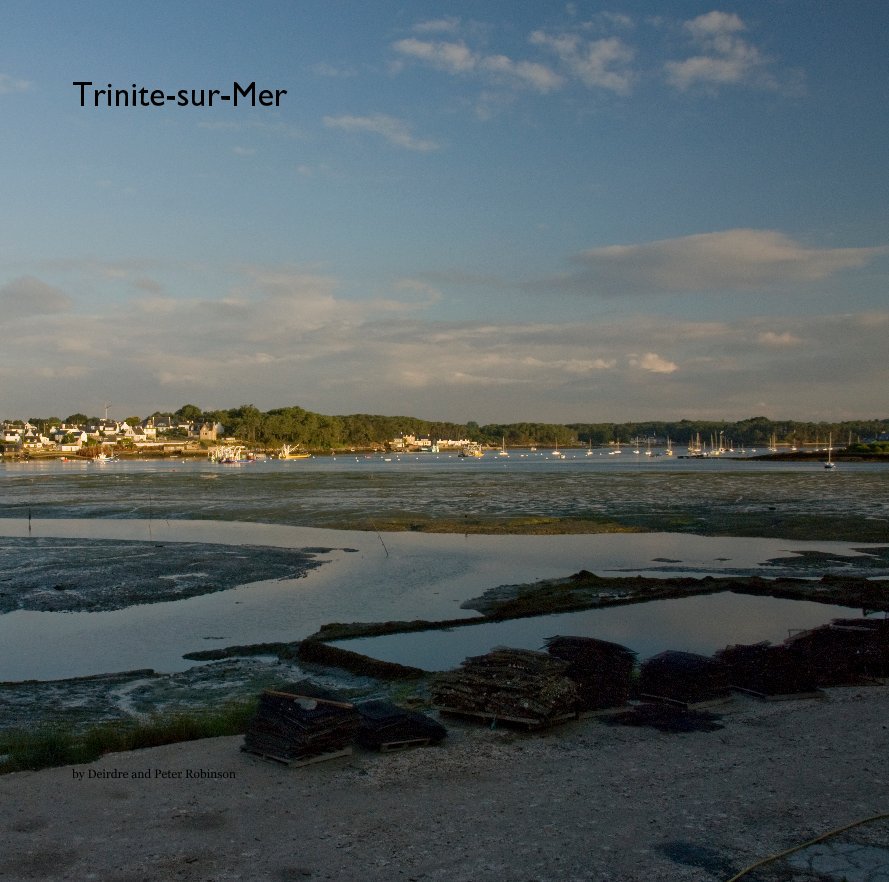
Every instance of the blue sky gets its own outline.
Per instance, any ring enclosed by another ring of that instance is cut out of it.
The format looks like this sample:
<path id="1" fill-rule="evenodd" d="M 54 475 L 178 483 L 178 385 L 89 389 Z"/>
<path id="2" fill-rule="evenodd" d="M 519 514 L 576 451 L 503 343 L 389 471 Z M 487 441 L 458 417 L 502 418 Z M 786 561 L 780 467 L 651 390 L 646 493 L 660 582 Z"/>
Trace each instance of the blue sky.
<path id="1" fill-rule="evenodd" d="M 190 403 L 209 409 L 252 403 L 263 409 L 296 404 L 325 413 L 373 412 L 481 422 L 773 417 L 836 420 L 887 416 L 888 251 L 889 4 L 781 0 L 754 3 L 318 2 L 68 3 L 36 1 L 0 6 L 0 328 L 0 418 L 85 413 L 140 416 Z M 232 91 L 234 83 L 284 91 L 278 106 L 106 106 L 92 88 Z M 81 107 L 79 81 L 93 82 Z"/>

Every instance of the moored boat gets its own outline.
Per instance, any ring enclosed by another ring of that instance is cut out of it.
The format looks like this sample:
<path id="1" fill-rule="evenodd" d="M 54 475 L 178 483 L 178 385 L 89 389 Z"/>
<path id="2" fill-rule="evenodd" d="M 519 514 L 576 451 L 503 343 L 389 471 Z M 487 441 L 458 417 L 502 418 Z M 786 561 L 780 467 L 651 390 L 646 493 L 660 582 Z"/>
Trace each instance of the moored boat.
<path id="1" fill-rule="evenodd" d="M 311 457 L 311 453 L 298 451 L 294 445 L 283 444 L 278 454 L 277 458 L 283 460 L 292 460 L 307 459 Z"/>

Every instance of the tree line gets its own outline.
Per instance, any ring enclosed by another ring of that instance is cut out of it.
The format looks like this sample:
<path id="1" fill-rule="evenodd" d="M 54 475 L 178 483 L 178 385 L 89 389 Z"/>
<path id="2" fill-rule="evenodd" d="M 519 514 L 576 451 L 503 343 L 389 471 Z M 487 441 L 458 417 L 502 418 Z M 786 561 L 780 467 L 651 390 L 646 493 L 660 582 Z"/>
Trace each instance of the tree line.
<path id="1" fill-rule="evenodd" d="M 152 413 L 152 418 L 171 417 L 181 422 L 222 424 L 225 434 L 252 445 L 272 448 L 285 443 L 319 451 L 340 449 L 381 447 L 404 434 L 428 439 L 466 439 L 490 446 L 551 446 L 555 447 L 604 446 L 615 443 L 671 443 L 683 447 L 699 437 L 706 445 L 715 439 L 727 446 L 766 447 L 773 438 L 780 444 L 826 443 L 831 435 L 835 446 L 871 441 L 889 432 L 889 419 L 858 420 L 838 422 L 807 422 L 756 417 L 730 422 L 691 420 L 554 424 L 535 422 L 504 423 L 480 425 L 474 421 L 463 423 L 426 420 L 414 417 L 372 414 L 324 415 L 296 406 L 277 408 L 264 412 L 251 404 L 223 410 L 204 410 L 195 404 L 185 404 L 176 411 Z M 59 418 L 31 418 L 29 422 L 43 427 L 63 423 Z M 90 420 L 82 414 L 73 414 L 63 421 L 67 424 L 82 424 Z M 132 425 L 142 421 L 139 417 L 131 416 L 126 419 Z"/>
<path id="2" fill-rule="evenodd" d="M 226 434 L 255 445 L 271 447 L 285 443 L 316 450 L 380 447 L 395 438 L 408 434 L 431 439 L 467 439 L 491 446 L 499 446 L 503 441 L 508 446 L 604 446 L 613 443 L 671 442 L 680 446 L 688 444 L 699 436 L 706 443 L 716 439 L 735 446 L 765 447 L 773 437 L 780 444 L 826 443 L 831 434 L 835 445 L 872 440 L 889 431 L 889 419 L 861 420 L 829 423 L 780 420 L 755 417 L 733 422 L 702 421 L 696 420 L 554 424 L 534 422 L 480 425 L 474 421 L 463 423 L 425 420 L 414 417 L 371 414 L 324 415 L 295 406 L 278 408 L 263 412 L 250 403 L 232 409 L 205 411 L 195 405 L 185 405 L 171 414 L 154 413 L 153 417 L 172 416 L 181 421 L 221 423 Z"/>

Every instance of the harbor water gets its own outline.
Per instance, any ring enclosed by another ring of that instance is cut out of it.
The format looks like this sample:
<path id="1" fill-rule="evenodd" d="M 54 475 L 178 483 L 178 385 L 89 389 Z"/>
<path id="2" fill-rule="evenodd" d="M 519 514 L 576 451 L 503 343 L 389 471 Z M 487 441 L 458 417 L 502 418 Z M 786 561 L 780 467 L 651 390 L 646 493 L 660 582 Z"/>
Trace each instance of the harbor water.
<path id="1" fill-rule="evenodd" d="M 853 465 L 825 474 L 817 464 L 651 459 L 618 460 L 608 455 L 568 454 L 564 460 L 513 451 L 510 457 L 466 462 L 451 456 L 381 457 L 345 456 L 288 462 L 267 460 L 240 467 L 172 460 L 107 463 L 8 463 L 0 466 L 3 505 L 0 536 L 21 540 L 20 555 L 34 538 L 79 538 L 68 559 L 73 581 L 88 562 L 94 568 L 97 540 L 133 541 L 168 548 L 171 580 L 183 564 L 174 551 L 181 543 L 307 549 L 317 566 L 295 578 L 255 581 L 247 569 L 239 586 L 183 599 L 91 611 L 63 612 L 15 609 L 0 615 L 0 681 L 61 678 L 148 667 L 161 671 L 181 671 L 193 665 L 182 653 L 228 645 L 298 640 L 330 622 L 468 618 L 478 615 L 460 605 L 494 587 L 565 576 L 582 569 L 605 575 L 745 574 L 821 576 L 826 570 L 889 577 L 867 552 L 879 543 L 698 534 L 695 523 L 683 530 L 526 536 L 332 529 L 357 519 L 494 517 L 629 517 L 705 519 L 740 513 L 830 517 L 868 523 L 889 537 L 889 473 L 878 465 Z M 609 610 L 612 620 L 582 624 L 593 636 L 618 640 L 644 654 L 662 646 L 678 649 L 717 645 L 732 632 L 743 642 L 778 638 L 788 630 L 831 620 L 838 608 L 791 602 L 726 606 L 726 601 L 692 597 L 664 609 L 652 603 Z M 427 668 L 446 666 L 492 642 L 532 645 L 547 633 L 568 633 L 581 623 L 562 620 L 540 621 L 527 635 L 483 634 L 483 626 L 461 629 L 473 637 L 437 636 L 442 648 L 426 643 L 426 656 L 395 659 Z M 0 592 L 16 580 L 15 558 L 10 550 L 0 558 Z M 799 569 L 807 551 L 833 556 L 816 571 Z M 688 601 L 717 604 L 701 612 Z"/>

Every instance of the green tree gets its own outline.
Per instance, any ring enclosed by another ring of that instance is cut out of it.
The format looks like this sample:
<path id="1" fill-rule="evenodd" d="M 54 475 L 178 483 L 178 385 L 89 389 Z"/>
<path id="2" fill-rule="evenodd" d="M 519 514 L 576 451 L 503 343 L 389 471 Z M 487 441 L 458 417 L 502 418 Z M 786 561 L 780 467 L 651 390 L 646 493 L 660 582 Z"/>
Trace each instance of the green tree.
<path id="1" fill-rule="evenodd" d="M 41 417 L 31 417 L 27 419 L 30 424 L 36 426 L 41 433 L 44 433 L 48 431 L 54 426 L 61 425 L 62 420 L 57 417 L 39 418 Z"/>
<path id="2" fill-rule="evenodd" d="M 253 404 L 240 406 L 230 412 L 232 430 L 235 436 L 251 443 L 255 443 L 260 435 L 264 416 Z"/>
<path id="3" fill-rule="evenodd" d="M 185 404 L 173 413 L 174 416 L 183 421 L 196 421 L 202 419 L 202 409 L 192 404 Z"/>

